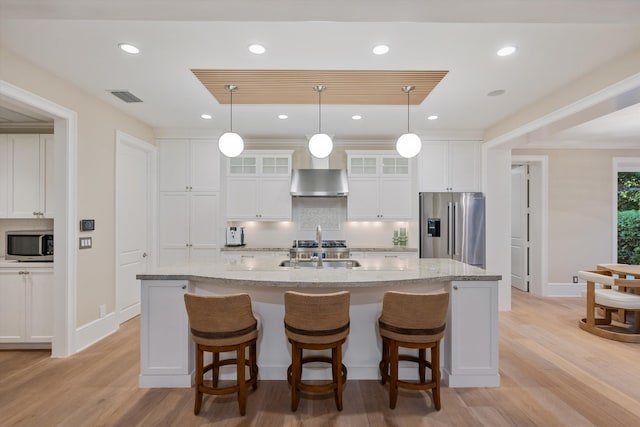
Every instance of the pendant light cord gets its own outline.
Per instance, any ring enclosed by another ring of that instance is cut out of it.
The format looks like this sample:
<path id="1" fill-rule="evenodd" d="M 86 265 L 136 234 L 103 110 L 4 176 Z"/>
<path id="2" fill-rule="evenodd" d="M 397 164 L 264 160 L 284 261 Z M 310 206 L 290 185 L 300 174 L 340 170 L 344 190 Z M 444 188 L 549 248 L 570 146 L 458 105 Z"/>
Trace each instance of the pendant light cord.
<path id="1" fill-rule="evenodd" d="M 233 132 L 233 126 L 232 128 L 233 120 L 233 91 L 231 88 L 230 93 L 230 132 Z"/>
<path id="2" fill-rule="evenodd" d="M 409 119 L 410 111 L 410 91 L 407 91 L 407 133 L 410 133 L 410 128 L 409 123 L 410 123 Z"/>
<path id="3" fill-rule="evenodd" d="M 319 130 L 318 133 L 322 133 L 321 130 L 321 96 L 322 90 L 320 90 L 318 91 L 319 99 L 319 104 L 318 102 L 319 110 L 319 127 L 318 125 Z"/>

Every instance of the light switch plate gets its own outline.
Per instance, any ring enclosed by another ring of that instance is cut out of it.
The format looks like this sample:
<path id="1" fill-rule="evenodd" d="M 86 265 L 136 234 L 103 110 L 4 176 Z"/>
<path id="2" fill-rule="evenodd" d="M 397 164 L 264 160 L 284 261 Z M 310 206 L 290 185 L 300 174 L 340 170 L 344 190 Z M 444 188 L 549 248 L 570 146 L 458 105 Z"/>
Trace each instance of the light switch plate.
<path id="1" fill-rule="evenodd" d="M 79 240 L 79 249 L 87 249 L 92 247 L 92 237 L 80 237 Z"/>

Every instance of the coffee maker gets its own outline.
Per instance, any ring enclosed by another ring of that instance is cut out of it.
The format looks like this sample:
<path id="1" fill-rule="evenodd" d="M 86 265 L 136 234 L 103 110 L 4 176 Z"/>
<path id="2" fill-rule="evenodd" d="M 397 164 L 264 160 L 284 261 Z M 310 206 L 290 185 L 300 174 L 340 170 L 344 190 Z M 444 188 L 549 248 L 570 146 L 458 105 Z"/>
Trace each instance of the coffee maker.
<path id="1" fill-rule="evenodd" d="M 244 246 L 244 227 L 228 226 L 230 227 L 226 227 L 226 246 Z"/>

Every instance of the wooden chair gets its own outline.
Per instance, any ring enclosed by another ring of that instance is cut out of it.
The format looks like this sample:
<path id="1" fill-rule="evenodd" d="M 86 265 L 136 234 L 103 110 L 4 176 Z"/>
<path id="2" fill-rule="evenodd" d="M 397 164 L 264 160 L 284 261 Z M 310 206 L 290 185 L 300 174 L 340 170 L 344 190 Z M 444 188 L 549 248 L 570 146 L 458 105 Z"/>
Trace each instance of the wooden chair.
<path id="1" fill-rule="evenodd" d="M 194 414 L 199 414 L 201 408 L 203 393 L 214 395 L 220 395 L 238 393 L 240 414 L 245 416 L 247 395 L 249 384 L 256 390 L 258 371 L 256 349 L 256 343 L 258 335 L 258 323 L 252 312 L 251 300 L 249 294 L 239 294 L 220 296 L 208 296 L 185 293 L 184 298 L 190 325 L 191 336 L 196 345 L 196 377 Z M 236 364 L 236 381 L 234 385 L 225 387 L 218 387 L 220 367 Z M 233 351 L 237 353 L 235 358 L 220 360 L 220 353 Z M 212 370 L 212 387 L 204 385 L 204 374 Z M 211 364 L 204 365 L 204 352 L 212 352 L 213 360 Z M 249 378 L 245 379 L 245 369 L 249 366 Z M 248 361 L 245 354 L 248 347 L 249 355 Z"/>
<path id="2" fill-rule="evenodd" d="M 579 271 L 579 277 L 587 281 L 586 300 L 586 318 L 582 318 L 579 322 L 579 328 L 604 338 L 625 342 L 640 343 L 640 279 L 628 279 L 612 277 L 611 272 L 600 270 L 594 271 Z M 629 311 L 631 319 L 627 323 L 626 315 Z M 595 284 L 601 284 L 602 288 L 596 288 Z"/>
<path id="3" fill-rule="evenodd" d="M 349 313 L 350 293 L 345 291 L 327 294 L 309 294 L 287 291 L 284 296 L 285 308 L 285 315 L 284 319 L 285 333 L 292 347 L 292 362 L 287 371 L 287 378 L 291 388 L 291 410 L 296 411 L 299 403 L 301 391 L 320 393 L 333 391 L 337 408 L 340 412 L 343 407 L 342 394 L 344 384 L 347 378 L 347 370 L 342 361 L 342 345 L 345 341 L 349 333 Z M 327 383 L 313 384 L 302 382 L 302 371 L 303 365 L 310 362 L 319 362 L 330 363 L 332 368 L 332 381 Z M 313 350 L 331 350 L 331 357 L 316 355 L 303 357 L 304 349 Z"/>
<path id="4" fill-rule="evenodd" d="M 383 344 L 381 361 L 379 365 L 382 385 L 389 381 L 390 408 L 394 409 L 397 402 L 398 388 L 402 388 L 414 390 L 432 390 L 432 397 L 436 410 L 441 410 L 440 391 L 440 341 L 444 334 L 449 300 L 449 293 L 421 294 L 388 291 L 384 293 L 382 312 L 378 322 L 379 330 Z M 409 361 L 418 363 L 418 381 L 404 381 L 398 379 L 398 371 L 399 361 Z M 399 347 L 418 349 L 418 356 L 403 354 L 399 354 Z M 427 382 L 425 378 L 425 368 L 430 368 L 432 377 Z M 426 349 L 430 349 L 430 361 L 426 360 Z"/>

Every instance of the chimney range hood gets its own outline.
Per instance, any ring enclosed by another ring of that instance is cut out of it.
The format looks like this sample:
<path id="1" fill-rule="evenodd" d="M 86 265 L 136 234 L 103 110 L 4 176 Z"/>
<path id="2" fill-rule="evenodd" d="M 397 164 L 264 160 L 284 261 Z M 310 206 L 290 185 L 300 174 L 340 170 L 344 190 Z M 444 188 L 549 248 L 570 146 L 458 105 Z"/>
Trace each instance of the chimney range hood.
<path id="1" fill-rule="evenodd" d="M 292 171 L 291 190 L 291 195 L 297 197 L 344 197 L 348 195 L 348 190 L 347 171 L 343 169 L 295 169 Z"/>

